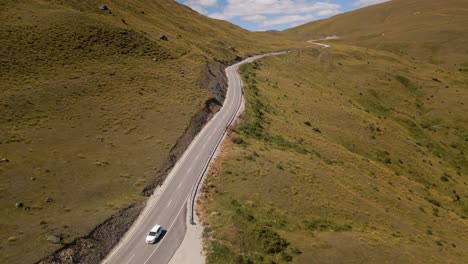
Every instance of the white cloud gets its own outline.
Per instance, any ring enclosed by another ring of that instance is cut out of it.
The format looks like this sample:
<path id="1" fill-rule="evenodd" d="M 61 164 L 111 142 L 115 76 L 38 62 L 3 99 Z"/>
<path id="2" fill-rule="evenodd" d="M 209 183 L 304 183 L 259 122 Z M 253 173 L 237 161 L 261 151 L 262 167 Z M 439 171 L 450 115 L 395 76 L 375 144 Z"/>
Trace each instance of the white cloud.
<path id="1" fill-rule="evenodd" d="M 376 4 L 386 2 L 391 0 L 360 0 L 353 3 L 354 6 L 358 6 L 362 7 Z"/>
<path id="2" fill-rule="evenodd" d="M 200 13 L 216 19 L 226 20 L 239 23 L 243 25 L 247 24 L 249 28 L 260 29 L 279 28 L 291 27 L 303 24 L 314 20 L 329 17 L 341 13 L 343 7 L 334 0 L 225 0 L 221 1 L 217 0 L 176 0 L 189 6 L 193 9 Z M 386 2 L 391 0 L 347 0 L 351 3 L 346 5 L 347 7 L 351 6 L 360 7 Z M 346 1 L 337 1 L 341 3 Z"/>
<path id="3" fill-rule="evenodd" d="M 211 14 L 208 16 L 215 19 L 225 20 L 228 20 L 229 18 L 222 13 L 216 12 Z"/>
<path id="4" fill-rule="evenodd" d="M 198 6 L 213 7 L 217 6 L 218 2 L 217 0 L 186 0 L 184 3 L 187 5 L 191 6 L 193 5 Z"/>
<path id="5" fill-rule="evenodd" d="M 236 18 L 240 18 L 241 20 L 253 23 L 260 27 L 265 28 L 280 25 L 299 25 L 321 17 L 334 15 L 340 12 L 341 6 L 337 4 L 332 3 L 328 0 L 317 1 L 315 0 L 227 0 L 225 7 L 220 11 L 210 14 L 209 16 L 217 19 L 230 20 Z"/>
<path id="6" fill-rule="evenodd" d="M 209 7 L 215 7 L 218 5 L 218 1 L 216 0 L 186 0 L 184 3 L 184 4 L 189 6 L 194 10 L 202 14 L 206 14 L 209 12 L 204 8 Z"/>
<path id="7" fill-rule="evenodd" d="M 288 24 L 289 26 L 290 24 L 299 25 L 308 22 L 315 19 L 316 18 L 312 15 L 291 15 L 287 16 L 281 16 L 276 18 L 264 20 L 259 24 L 264 28 L 272 26 Z"/>
<path id="8" fill-rule="evenodd" d="M 194 10 L 201 14 L 207 15 L 206 14 L 209 12 L 201 6 L 197 5 L 191 5 L 190 7 Z"/>
<path id="9" fill-rule="evenodd" d="M 242 20 L 252 22 L 258 22 L 263 21 L 267 19 L 267 17 L 262 15 L 248 15 L 250 16 L 245 16 L 241 18 Z"/>
<path id="10" fill-rule="evenodd" d="M 297 14 L 309 14 L 319 12 L 334 13 L 338 13 L 340 8 L 339 5 L 327 2 L 318 2 L 307 0 L 228 0 L 227 5 L 222 12 L 226 17 L 230 18 L 262 14 L 284 14 L 288 15 Z"/>

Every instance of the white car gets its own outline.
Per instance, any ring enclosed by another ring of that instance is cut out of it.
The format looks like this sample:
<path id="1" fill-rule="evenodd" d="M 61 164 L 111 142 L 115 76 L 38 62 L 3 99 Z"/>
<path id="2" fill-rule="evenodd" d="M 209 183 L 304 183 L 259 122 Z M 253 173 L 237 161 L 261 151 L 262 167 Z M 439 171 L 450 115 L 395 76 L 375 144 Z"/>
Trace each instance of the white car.
<path id="1" fill-rule="evenodd" d="M 157 243 L 156 242 L 157 240 L 160 235 L 161 235 L 162 231 L 162 227 L 159 225 L 155 225 L 148 234 L 145 239 L 146 243 L 151 244 Z"/>

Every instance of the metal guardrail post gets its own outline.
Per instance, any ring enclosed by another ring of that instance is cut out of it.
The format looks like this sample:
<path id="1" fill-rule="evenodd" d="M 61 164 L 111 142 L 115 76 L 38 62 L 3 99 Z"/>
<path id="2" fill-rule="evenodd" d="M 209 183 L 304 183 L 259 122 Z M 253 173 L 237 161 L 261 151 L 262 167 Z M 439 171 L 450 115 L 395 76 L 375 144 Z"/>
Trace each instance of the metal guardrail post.
<path id="1" fill-rule="evenodd" d="M 243 93 L 241 93 L 240 102 L 240 103 L 237 108 L 237 110 L 231 118 L 217 142 L 214 149 L 210 153 L 209 157 L 206 163 L 205 164 L 204 168 L 200 174 L 196 184 L 192 192 L 192 194 L 190 204 L 190 222 L 191 226 L 196 224 L 194 220 L 194 210 L 196 198 L 200 187 L 200 185 L 205 174 L 213 157 L 227 132 L 229 127 L 230 127 L 238 115 L 243 101 Z M 243 81 L 239 80 L 240 84 L 241 90 L 243 89 L 242 82 Z"/>

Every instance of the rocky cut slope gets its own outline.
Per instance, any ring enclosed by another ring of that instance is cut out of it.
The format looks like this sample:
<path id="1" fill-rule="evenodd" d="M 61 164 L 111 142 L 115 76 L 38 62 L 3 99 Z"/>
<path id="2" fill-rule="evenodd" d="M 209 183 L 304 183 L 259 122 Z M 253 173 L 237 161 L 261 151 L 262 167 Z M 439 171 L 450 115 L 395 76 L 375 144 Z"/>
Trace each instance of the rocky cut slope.
<path id="1" fill-rule="evenodd" d="M 224 84 L 223 68 L 225 63 L 250 54 L 278 48 L 264 35 L 257 40 L 257 35 L 225 22 L 209 19 L 174 1 L 168 0 L 94 1 L 33 0 L 29 1 L 0 1 L 0 81 L 0 158 L 9 161 L 0 163 L 0 263 L 32 263 L 65 246 L 69 247 L 67 254 L 77 261 L 88 255 L 87 263 L 97 262 L 115 243 L 136 216 L 145 200 L 142 191 L 148 194 L 164 179 L 165 174 L 207 119 L 222 104 Z M 89 251 L 77 251 L 76 244 Z M 78 237 L 88 238 L 76 241 Z"/>

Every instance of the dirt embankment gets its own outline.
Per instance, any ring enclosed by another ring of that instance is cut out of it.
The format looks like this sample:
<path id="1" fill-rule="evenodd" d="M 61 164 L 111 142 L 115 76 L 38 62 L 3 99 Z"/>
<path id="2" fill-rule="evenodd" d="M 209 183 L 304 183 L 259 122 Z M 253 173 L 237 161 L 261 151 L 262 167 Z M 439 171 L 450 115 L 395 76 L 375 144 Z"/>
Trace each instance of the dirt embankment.
<path id="1" fill-rule="evenodd" d="M 193 116 L 189 125 L 182 136 L 178 140 L 170 152 L 160 174 L 155 177 L 142 191 L 143 196 L 140 201 L 118 212 L 102 223 L 94 228 L 88 235 L 77 239 L 37 263 L 41 264 L 50 263 L 99 263 L 112 249 L 116 245 L 139 215 L 145 206 L 148 198 L 152 194 L 156 187 L 160 186 L 164 181 L 166 177 L 177 161 L 188 147 L 194 138 L 203 127 L 221 107 L 224 101 L 227 88 L 227 78 L 225 74 L 225 68 L 230 64 L 238 61 L 242 58 L 238 58 L 230 63 L 226 63 L 214 61 L 208 61 L 203 71 L 199 83 L 201 87 L 209 89 L 213 96 L 205 102 L 205 107 L 198 112 Z"/>

